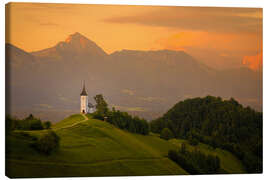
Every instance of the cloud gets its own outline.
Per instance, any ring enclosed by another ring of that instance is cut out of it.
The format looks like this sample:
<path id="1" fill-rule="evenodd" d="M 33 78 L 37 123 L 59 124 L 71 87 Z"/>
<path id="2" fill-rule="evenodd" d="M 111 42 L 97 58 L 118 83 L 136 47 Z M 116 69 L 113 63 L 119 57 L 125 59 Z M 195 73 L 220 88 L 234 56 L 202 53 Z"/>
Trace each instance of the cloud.
<path id="1" fill-rule="evenodd" d="M 201 31 L 180 31 L 180 32 L 173 34 L 169 36 L 158 39 L 155 44 L 156 44 L 157 48 L 162 48 L 174 50 L 183 50 L 188 52 L 192 49 L 197 48 L 195 49 L 200 49 L 205 51 L 205 49 L 212 49 L 219 52 L 218 55 L 224 57 L 225 57 L 233 51 L 244 52 L 244 51 L 257 52 L 262 48 L 262 36 L 257 34 L 243 33 L 239 34 L 229 33 L 213 33 Z"/>
<path id="2" fill-rule="evenodd" d="M 112 105 L 114 108 L 120 110 L 125 111 L 140 112 L 146 112 L 147 110 L 145 108 L 141 107 L 132 107 L 122 106 L 116 105 Z"/>
<path id="3" fill-rule="evenodd" d="M 220 56 L 223 57 L 228 57 L 229 55 L 225 53 L 221 53 Z"/>
<path id="4" fill-rule="evenodd" d="M 149 26 L 164 27 L 171 28 L 175 28 L 185 30 L 193 30 L 213 32 L 232 32 L 236 33 L 243 32 L 262 32 L 262 9 L 258 8 L 221 8 L 213 7 L 215 8 L 205 7 L 164 7 L 157 10 L 146 13 L 135 15 L 120 16 L 104 19 L 105 22 L 113 23 L 130 24 L 137 24 Z"/>
<path id="5" fill-rule="evenodd" d="M 166 99 L 161 97 L 139 97 L 139 99 L 144 101 L 151 102 L 162 102 L 166 101 Z"/>
<path id="6" fill-rule="evenodd" d="M 41 12 L 41 11 L 53 13 L 72 13 L 76 12 L 77 9 L 78 11 L 79 5 L 80 4 L 73 4 L 72 6 L 69 4 L 64 4 L 42 3 L 10 3 L 12 8 L 16 9 L 14 10 L 19 10 L 34 11 Z"/>
<path id="7" fill-rule="evenodd" d="M 78 102 L 79 101 L 75 101 L 67 97 L 66 97 L 61 94 L 59 94 L 58 97 L 58 99 L 64 102 L 68 103 L 77 104 Z"/>
<path id="8" fill-rule="evenodd" d="M 132 96 L 136 93 L 132 90 L 128 89 L 122 89 L 122 91 L 121 92 L 125 94 L 127 94 L 131 96 Z"/>
<path id="9" fill-rule="evenodd" d="M 244 56 L 242 62 L 243 65 L 249 68 L 254 71 L 258 71 L 262 70 L 262 52 L 260 53 L 256 54 L 258 55 L 250 56 Z"/>
<path id="10" fill-rule="evenodd" d="M 53 106 L 48 104 L 35 104 L 35 106 L 37 106 L 41 108 L 44 108 L 49 109 L 53 108 Z"/>
<path id="11" fill-rule="evenodd" d="M 38 25 L 45 26 L 58 26 L 60 25 L 55 23 L 49 22 L 45 22 L 47 23 L 41 23 Z"/>

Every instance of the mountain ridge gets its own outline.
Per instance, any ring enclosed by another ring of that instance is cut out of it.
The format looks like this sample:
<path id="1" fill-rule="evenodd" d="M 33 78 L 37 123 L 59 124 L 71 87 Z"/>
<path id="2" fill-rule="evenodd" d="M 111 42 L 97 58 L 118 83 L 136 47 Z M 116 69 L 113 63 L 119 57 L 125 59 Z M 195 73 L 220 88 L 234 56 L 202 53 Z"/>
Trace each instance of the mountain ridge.
<path id="1" fill-rule="evenodd" d="M 106 56 L 107 54 L 105 51 L 94 42 L 77 32 L 73 34 L 72 34 L 67 37 L 65 41 L 61 41 L 56 44 L 55 46 L 44 49 L 37 51 L 30 52 L 32 55 L 40 57 L 49 56 L 51 52 L 54 56 L 62 57 L 64 57 L 67 55 L 77 55 L 81 53 L 84 54 L 98 56 Z"/>
<path id="2" fill-rule="evenodd" d="M 163 113 L 175 103 L 188 97 L 200 97 L 208 95 L 220 96 L 224 98 L 228 98 L 233 97 L 237 99 L 243 104 L 262 109 L 262 76 L 245 68 L 241 70 L 216 70 L 209 67 L 195 58 L 183 51 L 161 50 L 142 51 L 138 50 L 125 50 L 117 51 L 111 54 L 85 53 L 75 48 L 69 52 L 68 48 L 61 49 L 59 44 L 48 50 L 38 51 L 42 56 L 34 55 L 19 48 L 12 48 L 13 45 L 6 44 L 6 49 L 10 49 L 6 55 L 6 63 L 12 66 L 7 66 L 11 86 L 10 90 L 11 104 L 8 112 L 15 113 L 21 108 L 28 108 L 30 113 L 36 108 L 38 109 L 37 113 L 42 117 L 46 117 L 40 115 L 40 111 L 49 112 L 50 110 L 67 112 L 65 111 L 75 112 L 79 107 L 78 93 L 80 90 L 82 80 L 86 81 L 88 93 L 90 98 L 98 94 L 102 93 L 111 105 L 115 105 L 122 110 L 131 109 L 133 115 L 138 115 L 147 119 L 154 119 Z M 73 43 L 67 47 L 80 46 L 80 39 L 83 38 L 79 33 L 74 33 L 60 44 Z M 156 101 L 161 98 L 163 101 Z M 57 117 L 52 114 L 52 118 Z M 141 111 L 133 111 L 137 109 Z"/>

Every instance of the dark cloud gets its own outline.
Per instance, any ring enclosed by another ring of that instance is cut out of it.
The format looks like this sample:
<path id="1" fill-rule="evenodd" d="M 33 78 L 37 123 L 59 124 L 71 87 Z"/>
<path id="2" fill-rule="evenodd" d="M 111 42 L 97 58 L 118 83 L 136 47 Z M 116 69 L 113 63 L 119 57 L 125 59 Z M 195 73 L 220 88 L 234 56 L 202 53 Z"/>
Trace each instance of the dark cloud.
<path id="1" fill-rule="evenodd" d="M 162 8 L 158 8 L 158 10 L 147 13 L 136 15 L 131 15 L 108 18 L 103 21 L 113 23 L 118 23 L 125 24 L 123 23 L 138 24 L 152 26 L 165 27 L 181 29 L 188 30 L 207 31 L 212 32 L 224 32 L 228 33 L 235 32 L 257 32 L 261 33 L 262 29 L 262 9 L 256 8 L 215 8 L 205 7 L 166 7 Z"/>

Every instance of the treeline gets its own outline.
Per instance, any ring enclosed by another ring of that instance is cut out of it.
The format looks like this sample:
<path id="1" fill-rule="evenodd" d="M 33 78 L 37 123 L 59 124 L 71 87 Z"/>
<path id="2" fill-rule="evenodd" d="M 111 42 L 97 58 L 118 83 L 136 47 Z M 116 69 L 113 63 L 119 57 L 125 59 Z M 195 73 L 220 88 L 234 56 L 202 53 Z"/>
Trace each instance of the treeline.
<path id="1" fill-rule="evenodd" d="M 96 99 L 97 106 L 96 104 L 97 111 L 93 114 L 94 118 L 106 121 L 121 129 L 123 129 L 133 133 L 136 133 L 145 135 L 149 134 L 149 125 L 147 121 L 136 116 L 134 117 L 130 115 L 126 112 L 122 112 L 118 110 L 116 111 L 113 107 L 111 111 L 108 107 L 108 105 L 101 94 L 94 97 L 95 101 Z"/>
<path id="2" fill-rule="evenodd" d="M 168 157 L 172 160 L 178 164 L 189 173 L 192 174 L 214 174 L 222 172 L 224 173 L 224 171 L 221 171 L 220 166 L 220 159 L 216 156 L 210 155 L 206 155 L 198 150 L 196 149 L 192 151 L 190 151 L 186 150 L 186 146 L 184 142 L 178 151 L 176 150 L 170 150 L 168 153 Z"/>
<path id="3" fill-rule="evenodd" d="M 34 117 L 31 113 L 29 116 L 23 119 L 19 119 L 14 117 L 12 117 L 9 115 L 7 115 L 6 120 L 6 131 L 9 132 L 13 131 L 14 130 L 36 130 L 49 129 L 51 126 L 51 122 L 49 121 L 43 122 L 38 118 Z"/>
<path id="4" fill-rule="evenodd" d="M 6 116 L 6 138 L 9 136 L 14 136 L 18 135 L 22 137 L 23 138 L 29 138 L 30 141 L 32 141 L 29 145 L 37 151 L 42 154 L 49 155 L 54 152 L 58 150 L 60 146 L 60 138 L 55 132 L 50 129 L 51 125 L 51 121 L 47 121 L 42 123 L 40 119 L 35 117 L 31 114 L 29 116 L 23 119 L 19 119 L 14 117 L 12 117 L 9 115 Z M 23 131 L 19 131 L 15 133 L 12 133 L 12 131 L 17 130 L 27 130 L 25 131 L 34 130 L 44 130 L 42 129 L 47 129 L 42 135 L 38 137 L 31 135 L 27 132 Z M 8 150 L 8 146 L 7 145 L 7 150 Z"/>
<path id="5" fill-rule="evenodd" d="M 208 97 L 189 99 L 185 100 L 178 103 L 172 108 L 162 117 L 155 120 L 150 123 L 151 131 L 157 133 L 161 133 L 164 128 L 168 128 L 172 133 L 175 138 L 187 139 L 193 143 L 202 142 L 210 145 L 215 148 L 217 147 L 228 150 L 237 156 L 243 163 L 248 173 L 262 173 L 262 113 L 254 110 L 249 107 L 244 107 L 232 98 L 229 100 L 223 100 L 219 97 L 206 96 Z"/>

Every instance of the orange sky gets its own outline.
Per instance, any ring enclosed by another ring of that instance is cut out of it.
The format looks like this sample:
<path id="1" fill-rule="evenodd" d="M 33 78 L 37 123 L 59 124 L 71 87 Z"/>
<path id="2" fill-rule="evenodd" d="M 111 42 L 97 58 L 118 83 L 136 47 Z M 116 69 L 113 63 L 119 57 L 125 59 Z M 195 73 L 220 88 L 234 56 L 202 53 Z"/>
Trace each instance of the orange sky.
<path id="1" fill-rule="evenodd" d="M 210 8 L 188 7 L 170 7 L 148 6 L 127 6 L 105 5 L 87 5 L 65 4 L 12 3 L 8 5 L 8 11 L 9 22 L 7 30 L 9 31 L 6 41 L 29 52 L 39 50 L 53 46 L 59 42 L 65 40 L 70 33 L 79 32 L 95 42 L 108 53 L 124 49 L 151 50 L 163 49 L 182 50 L 187 52 L 191 55 L 212 67 L 223 68 L 240 66 L 248 57 L 257 57 L 262 51 L 262 9 L 254 8 Z M 262 56 L 258 56 L 261 58 L 257 61 L 262 61 Z"/>

